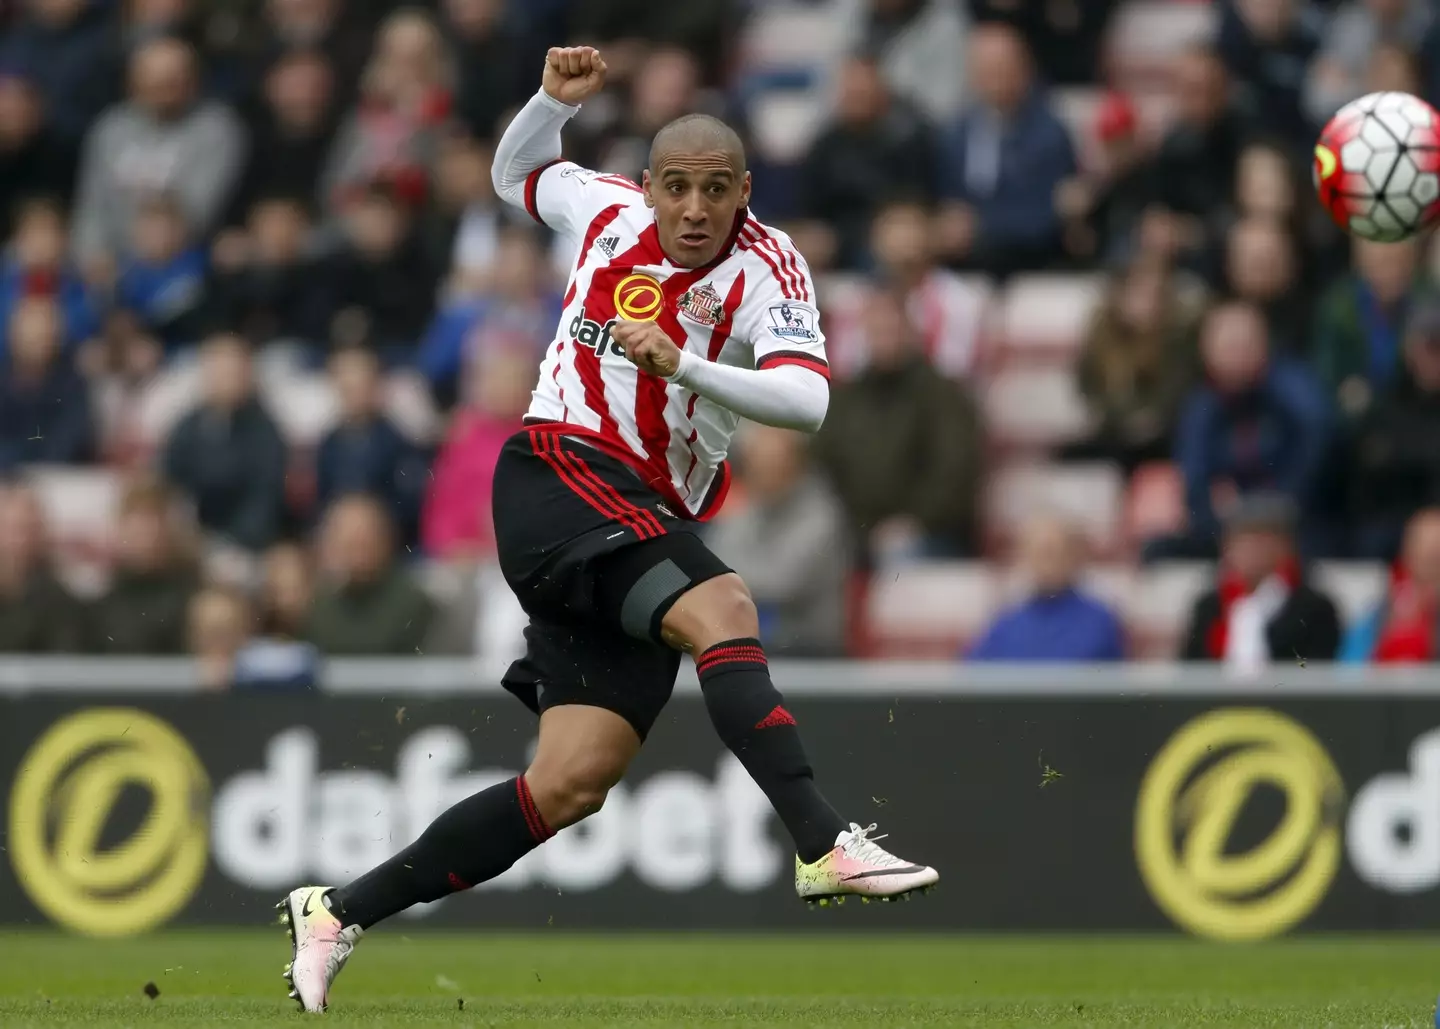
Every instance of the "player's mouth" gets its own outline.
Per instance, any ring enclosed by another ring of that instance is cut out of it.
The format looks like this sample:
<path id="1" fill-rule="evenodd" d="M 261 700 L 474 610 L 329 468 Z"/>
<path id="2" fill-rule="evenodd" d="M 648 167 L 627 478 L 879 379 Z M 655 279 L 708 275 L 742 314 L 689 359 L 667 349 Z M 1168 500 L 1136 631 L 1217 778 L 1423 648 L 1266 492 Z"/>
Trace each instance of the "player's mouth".
<path id="1" fill-rule="evenodd" d="M 708 232 L 698 231 L 692 231 L 680 234 L 677 238 L 680 244 L 687 247 L 701 247 L 709 243 L 712 238 Z"/>

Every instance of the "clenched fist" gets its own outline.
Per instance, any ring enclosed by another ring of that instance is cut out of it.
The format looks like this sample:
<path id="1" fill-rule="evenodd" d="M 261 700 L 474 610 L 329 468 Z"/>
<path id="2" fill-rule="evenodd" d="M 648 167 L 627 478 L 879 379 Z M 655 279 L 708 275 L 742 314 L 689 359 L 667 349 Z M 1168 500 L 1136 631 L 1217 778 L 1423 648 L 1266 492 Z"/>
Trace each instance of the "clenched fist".
<path id="1" fill-rule="evenodd" d="M 572 106 L 578 105 L 597 93 L 603 86 L 606 70 L 605 62 L 598 51 L 592 47 L 583 46 L 570 48 L 549 48 L 541 85 L 545 92 L 554 99 Z"/>
<path id="2" fill-rule="evenodd" d="M 627 358 L 641 370 L 663 378 L 668 378 L 677 372 L 682 352 L 660 327 L 652 322 L 622 321 L 616 323 L 612 331 L 612 338 L 620 344 Z"/>

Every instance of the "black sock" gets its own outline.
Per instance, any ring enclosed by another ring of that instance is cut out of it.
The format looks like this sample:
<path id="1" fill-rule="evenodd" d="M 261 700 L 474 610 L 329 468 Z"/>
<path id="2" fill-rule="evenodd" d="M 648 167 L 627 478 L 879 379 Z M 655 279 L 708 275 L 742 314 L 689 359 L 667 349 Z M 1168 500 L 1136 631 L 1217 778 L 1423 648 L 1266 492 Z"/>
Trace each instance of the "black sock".
<path id="1" fill-rule="evenodd" d="M 358 924 L 364 929 L 415 904 L 436 900 L 456 891 L 468 889 L 497 876 L 553 834 L 537 810 L 523 775 L 468 797 L 441 814 L 414 843 L 348 885 L 330 892 L 325 898 L 326 905 L 345 925 Z"/>
<path id="2" fill-rule="evenodd" d="M 783 698 L 770 681 L 767 662 L 759 640 L 746 638 L 728 641 L 711 647 L 697 657 L 696 665 L 707 709 L 718 734 L 764 792 L 792 837 L 801 860 L 807 863 L 818 859 L 833 848 L 836 836 L 848 827 L 817 789 L 795 721 L 783 705 Z"/>

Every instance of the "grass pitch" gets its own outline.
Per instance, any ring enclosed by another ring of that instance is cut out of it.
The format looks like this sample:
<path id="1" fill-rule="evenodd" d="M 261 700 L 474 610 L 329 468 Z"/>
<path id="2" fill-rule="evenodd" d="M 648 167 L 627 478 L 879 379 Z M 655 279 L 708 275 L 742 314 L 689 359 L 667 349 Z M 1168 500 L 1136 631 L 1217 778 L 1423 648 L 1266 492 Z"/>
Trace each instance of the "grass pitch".
<path id="1" fill-rule="evenodd" d="M 1440 939 L 1325 937 L 1229 948 L 1173 938 L 1057 938 L 836 935 L 746 937 L 704 936 L 450 935 L 382 929 L 363 942 L 338 984 L 324 1027 L 394 1027 L 623 1029 L 689 1027 L 842 1027 L 846 1029 L 1196 1027 L 1253 1029 L 1429 1029 L 1440 979 Z M 0 933 L 0 1025 L 8 1029 L 235 1025 L 265 1029 L 313 1024 L 286 1000 L 281 968 L 289 953 L 282 930 L 173 933 L 126 941 L 83 940 L 45 932 Z M 143 991 L 149 982 L 160 991 L 152 1000 Z"/>

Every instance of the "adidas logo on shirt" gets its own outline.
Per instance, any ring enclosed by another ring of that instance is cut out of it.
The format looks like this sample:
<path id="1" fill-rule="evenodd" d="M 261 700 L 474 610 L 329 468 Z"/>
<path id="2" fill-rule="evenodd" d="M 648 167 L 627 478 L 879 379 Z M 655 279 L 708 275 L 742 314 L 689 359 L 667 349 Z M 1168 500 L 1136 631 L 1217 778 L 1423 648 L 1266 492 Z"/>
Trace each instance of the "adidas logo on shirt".
<path id="1" fill-rule="evenodd" d="M 608 235 L 600 238 L 597 242 L 597 246 L 607 257 L 614 258 L 619 242 L 619 235 Z"/>

